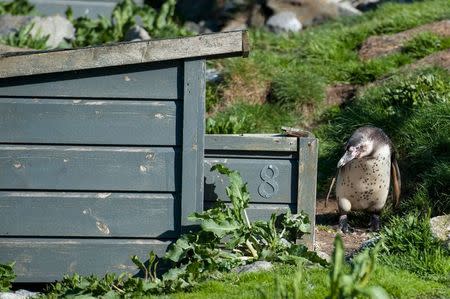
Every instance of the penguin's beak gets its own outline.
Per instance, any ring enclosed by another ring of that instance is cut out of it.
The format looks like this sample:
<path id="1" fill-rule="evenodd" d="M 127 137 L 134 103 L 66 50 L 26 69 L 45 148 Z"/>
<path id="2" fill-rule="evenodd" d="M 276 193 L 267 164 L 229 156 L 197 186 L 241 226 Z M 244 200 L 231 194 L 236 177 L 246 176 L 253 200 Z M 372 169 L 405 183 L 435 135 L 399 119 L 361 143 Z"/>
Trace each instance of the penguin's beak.
<path id="1" fill-rule="evenodd" d="M 356 158 L 356 157 L 358 153 L 356 150 L 351 150 L 353 151 L 347 150 L 343 156 L 342 156 L 337 165 L 337 168 L 340 168 L 347 164 L 349 162 Z"/>

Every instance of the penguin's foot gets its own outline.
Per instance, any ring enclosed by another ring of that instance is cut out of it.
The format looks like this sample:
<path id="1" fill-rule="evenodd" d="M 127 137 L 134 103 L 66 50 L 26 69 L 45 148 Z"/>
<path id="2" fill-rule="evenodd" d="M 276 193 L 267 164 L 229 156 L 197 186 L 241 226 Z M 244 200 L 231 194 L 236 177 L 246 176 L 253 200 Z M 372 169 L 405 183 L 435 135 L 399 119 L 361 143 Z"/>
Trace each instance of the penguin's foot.
<path id="1" fill-rule="evenodd" d="M 372 214 L 371 216 L 371 220 L 370 227 L 371 225 L 371 230 L 375 232 L 379 232 L 380 230 L 380 215 L 378 214 Z"/>
<path id="2" fill-rule="evenodd" d="M 346 234 L 350 232 L 350 233 L 354 231 L 354 230 L 348 223 L 347 215 L 341 215 L 339 219 L 339 227 L 342 232 Z"/>

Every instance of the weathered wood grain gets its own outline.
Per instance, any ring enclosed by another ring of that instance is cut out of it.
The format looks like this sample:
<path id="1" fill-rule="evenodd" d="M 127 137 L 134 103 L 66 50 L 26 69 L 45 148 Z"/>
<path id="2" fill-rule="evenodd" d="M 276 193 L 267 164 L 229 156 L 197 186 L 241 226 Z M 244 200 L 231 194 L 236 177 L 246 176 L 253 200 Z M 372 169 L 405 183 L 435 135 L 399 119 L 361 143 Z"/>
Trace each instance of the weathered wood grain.
<path id="1" fill-rule="evenodd" d="M 177 122 L 181 122 L 181 101 L 132 101 L 110 100 L 87 100 L 11 98 L 0 98 L 0 143 L 23 143 L 81 144 L 138 145 L 176 145 L 181 143 L 181 135 L 177 130 Z"/>
<path id="2" fill-rule="evenodd" d="M 77 273 L 83 275 L 89 275 L 95 273 L 102 277 L 107 272 L 121 273 L 126 271 L 134 274 L 138 272 L 129 258 L 133 255 L 138 255 L 142 260 L 146 260 L 147 253 L 152 250 L 161 257 L 171 241 L 161 241 L 150 239 L 67 239 L 23 238 L 0 238 L 0 251 L 1 263 L 12 261 L 16 262 L 14 269 L 17 276 L 16 282 L 53 282 L 57 280 L 61 280 L 63 275 Z"/>
<path id="3" fill-rule="evenodd" d="M 182 79 L 182 69 L 179 62 L 159 63 L 135 65 L 120 67 L 114 67 L 99 69 L 64 72 L 57 74 L 53 73 L 34 76 L 17 77 L 0 79 L 0 96 L 45 97 L 57 97 L 61 98 L 68 97 L 78 99 L 82 98 L 133 99 L 160 99 L 164 100 L 181 99 L 183 90 Z M 4 69 L 0 66 L 0 74 Z"/>
<path id="4" fill-rule="evenodd" d="M 187 218 L 192 212 L 199 212 L 203 210 L 203 178 L 204 176 L 202 163 L 204 152 L 204 119 L 205 84 L 206 60 L 187 60 L 184 65 L 184 80 L 183 123 L 182 161 L 181 212 L 180 218 L 182 229 L 191 225 Z"/>
<path id="5" fill-rule="evenodd" d="M 227 157 L 225 152 L 222 158 L 205 158 L 204 164 L 205 178 L 205 197 L 207 201 L 214 201 L 219 198 L 223 201 L 229 201 L 224 188 L 228 186 L 228 178 L 215 171 L 211 173 L 210 168 L 216 164 L 222 164 L 231 169 L 238 171 L 241 175 L 244 181 L 248 183 L 248 189 L 252 197 L 250 202 L 257 203 L 291 203 L 295 204 L 297 201 L 297 183 L 295 178 L 297 177 L 297 161 L 293 160 L 257 159 L 250 157 L 242 156 L 239 158 L 231 158 Z"/>
<path id="6" fill-rule="evenodd" d="M 227 135 L 215 134 L 213 135 L 206 135 L 205 140 L 205 147 L 208 151 L 219 150 L 257 151 L 272 152 L 270 151 L 278 152 L 282 151 L 291 152 L 297 152 L 297 138 L 280 136 L 271 134 L 254 134 L 232 135 Z"/>
<path id="7" fill-rule="evenodd" d="M 109 192 L 97 193 L 49 192 L 0 191 L 0 236 L 68 237 L 118 237 L 147 238 L 151 237 L 166 238 L 176 238 L 176 230 L 174 217 L 177 213 L 175 209 L 175 197 L 171 194 L 113 193 Z"/>
<path id="8" fill-rule="evenodd" d="M 66 146 L 10 145 L 0 145 L 0 189 L 49 190 L 124 191 L 140 191 L 171 192 L 176 191 L 176 184 L 175 180 L 179 156 L 175 148 L 119 147 Z"/>
<path id="9" fill-rule="evenodd" d="M 248 54 L 247 32 L 243 31 L 232 31 L 234 32 L 218 33 L 181 38 L 122 43 L 85 48 L 49 51 L 31 52 L 22 52 L 15 54 L 7 54 L 0 55 L 0 78 L 70 71 L 123 65 L 140 64 L 150 62 L 195 58 L 207 58 L 241 56 Z"/>
<path id="10" fill-rule="evenodd" d="M 314 138 L 299 138 L 299 152 L 298 189 L 297 210 L 306 212 L 309 216 L 312 229 L 315 227 L 316 201 L 317 168 L 318 150 L 318 140 Z M 315 234 L 313 233 L 305 237 L 305 242 L 311 250 L 312 249 L 315 241 Z"/>

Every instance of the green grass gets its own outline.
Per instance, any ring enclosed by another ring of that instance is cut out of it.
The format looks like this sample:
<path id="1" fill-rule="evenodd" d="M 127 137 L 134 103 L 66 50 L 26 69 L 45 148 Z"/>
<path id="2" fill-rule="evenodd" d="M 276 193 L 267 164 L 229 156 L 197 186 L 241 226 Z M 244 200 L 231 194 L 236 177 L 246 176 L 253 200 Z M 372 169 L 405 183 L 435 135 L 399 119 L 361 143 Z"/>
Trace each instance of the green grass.
<path id="1" fill-rule="evenodd" d="M 207 122 L 206 132 L 209 134 L 227 134 L 250 133 L 277 133 L 281 131 L 281 126 L 289 126 L 295 124 L 300 117 L 293 112 L 286 112 L 284 108 L 279 105 L 266 105 L 248 104 L 240 102 L 242 103 L 237 103 L 221 113 L 208 119 Z"/>
<path id="2" fill-rule="evenodd" d="M 448 191 L 450 187 L 449 157 L 447 151 L 450 145 L 450 74 L 439 69 L 429 69 L 410 74 L 402 74 L 388 78 L 381 84 L 367 89 L 358 96 L 353 103 L 341 109 L 331 110 L 323 116 L 324 124 L 316 128 L 316 134 L 321 140 L 321 144 L 319 164 L 319 180 L 325 189 L 326 182 L 330 176 L 334 175 L 336 162 L 342 153 L 342 146 L 354 129 L 362 125 L 371 124 L 382 128 L 391 138 L 398 152 L 398 157 L 402 174 L 403 188 L 402 210 L 419 210 L 426 211 L 431 207 L 433 214 L 450 213 L 450 199 Z"/>
<path id="3" fill-rule="evenodd" d="M 389 222 L 383 229 L 382 233 L 384 237 L 384 252 L 381 256 L 381 260 L 386 264 L 396 268 L 410 271 L 418 275 L 450 285 L 450 253 L 445 247 L 443 243 L 435 239 L 431 233 L 429 219 L 428 215 L 418 215 L 413 213 L 400 217 L 396 216 L 391 218 Z"/>
<path id="4" fill-rule="evenodd" d="M 382 5 L 379 9 L 359 17 L 347 18 L 304 30 L 300 33 L 283 36 L 279 36 L 263 30 L 250 30 L 251 50 L 249 58 L 224 62 L 226 71 L 232 74 L 248 74 L 248 65 L 255 76 L 238 76 L 239 80 L 245 80 L 248 86 L 262 80 L 270 82 L 271 87 L 270 100 L 279 103 L 293 105 L 313 104 L 319 106 L 324 97 L 324 88 L 326 84 L 341 82 L 364 84 L 375 80 L 393 72 L 400 67 L 426 55 L 449 47 L 449 40 L 430 34 L 423 34 L 409 42 L 405 50 L 399 53 L 365 62 L 358 59 L 358 50 L 362 43 L 371 35 L 394 33 L 433 21 L 450 18 L 450 10 L 445 0 L 419 1 L 411 5 L 391 4 Z M 233 79 L 237 77 L 229 76 L 222 88 L 234 88 Z"/>
<path id="5" fill-rule="evenodd" d="M 230 298 L 262 298 L 261 291 L 268 292 L 276 291 L 276 279 L 283 283 L 288 285 L 287 291 L 292 295 L 293 290 L 291 286 L 296 278 L 297 268 L 293 266 L 279 265 L 272 271 L 246 274 L 242 275 L 234 274 L 227 274 L 218 280 L 210 281 L 204 283 L 194 288 L 193 292 L 185 293 L 177 293 L 169 295 L 154 297 L 157 298 L 170 298 L 183 299 L 194 298 L 198 299 L 207 298 L 217 299 Z M 379 265 L 373 274 L 369 285 L 381 285 L 393 298 L 448 298 L 450 295 L 450 287 L 446 284 L 424 279 L 419 276 L 404 270 L 400 270 L 387 266 Z M 329 289 L 329 284 L 328 269 L 310 268 L 302 271 L 301 289 L 305 298 L 312 298 L 323 299 L 328 295 Z"/>

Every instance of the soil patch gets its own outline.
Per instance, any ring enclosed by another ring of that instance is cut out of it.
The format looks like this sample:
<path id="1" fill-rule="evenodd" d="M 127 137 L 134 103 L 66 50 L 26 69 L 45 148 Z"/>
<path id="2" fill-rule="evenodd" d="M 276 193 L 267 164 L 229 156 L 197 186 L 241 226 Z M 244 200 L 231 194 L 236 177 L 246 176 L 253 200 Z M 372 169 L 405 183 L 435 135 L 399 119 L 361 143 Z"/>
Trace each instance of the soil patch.
<path id="1" fill-rule="evenodd" d="M 390 54 L 400 51 L 404 44 L 418 35 L 423 32 L 430 32 L 441 36 L 448 37 L 450 36 L 450 20 L 444 20 L 442 21 L 436 22 L 424 25 L 398 33 L 391 35 L 371 36 L 364 42 L 359 52 L 359 57 L 364 60 L 370 59 Z"/>
<path id="2" fill-rule="evenodd" d="M 339 214 L 336 200 L 330 200 L 326 206 L 324 198 L 316 201 L 316 226 L 315 231 L 316 235 L 315 248 L 317 251 L 321 251 L 331 255 L 334 248 L 333 244 L 336 234 L 340 234 L 344 244 L 346 255 L 348 256 L 360 248 L 361 244 L 365 241 L 371 238 L 371 232 L 365 227 L 354 227 L 355 231 L 347 234 L 342 234 L 338 228 L 338 222 Z"/>
<path id="3" fill-rule="evenodd" d="M 326 101 L 327 105 L 341 105 L 349 101 L 355 96 L 358 86 L 353 84 L 346 84 L 340 83 L 342 84 L 337 84 L 329 86 L 326 89 Z"/>
<path id="4" fill-rule="evenodd" d="M 431 66 L 444 68 L 445 69 L 450 72 L 450 49 L 447 49 L 442 51 L 434 53 L 419 60 L 414 63 L 411 64 L 404 67 L 406 69 L 415 69 L 427 67 Z"/>

